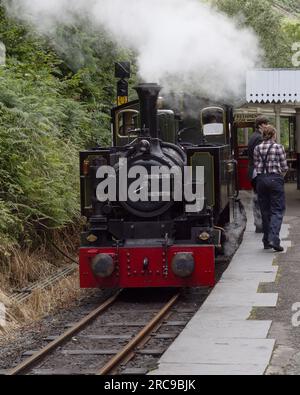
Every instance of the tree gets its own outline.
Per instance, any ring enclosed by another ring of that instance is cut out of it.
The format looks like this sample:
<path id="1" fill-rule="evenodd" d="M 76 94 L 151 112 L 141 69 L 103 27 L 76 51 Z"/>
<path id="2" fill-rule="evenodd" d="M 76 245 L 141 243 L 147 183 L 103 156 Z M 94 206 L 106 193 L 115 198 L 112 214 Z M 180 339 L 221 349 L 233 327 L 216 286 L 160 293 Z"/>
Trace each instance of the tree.
<path id="1" fill-rule="evenodd" d="M 284 31 L 288 38 L 291 43 L 293 43 L 300 42 L 300 22 L 297 20 L 292 20 L 288 19 L 284 21 L 283 26 Z"/>
<path id="2" fill-rule="evenodd" d="M 265 59 L 263 60 L 266 67 L 291 67 L 291 51 L 290 42 L 284 31 L 282 26 L 283 20 L 283 16 L 282 16 L 272 8 L 272 2 L 268 0 L 212 0 L 218 9 L 232 17 L 236 17 L 241 25 L 251 27 L 258 35 L 263 49 L 266 55 Z"/>
<path id="3" fill-rule="evenodd" d="M 79 182 L 78 153 L 80 149 L 88 148 L 97 144 L 109 146 L 111 137 L 110 126 L 110 110 L 115 100 L 114 62 L 131 56 L 118 47 L 102 32 L 92 32 L 84 21 L 78 21 L 77 26 L 60 26 L 55 37 L 43 37 L 34 32 L 30 27 L 8 17 L 0 5 L 0 39 L 6 47 L 7 57 L 6 66 L 0 66 L 0 253 L 10 243 L 32 244 L 37 240 L 38 229 L 56 228 L 61 229 L 77 220 L 79 216 Z"/>

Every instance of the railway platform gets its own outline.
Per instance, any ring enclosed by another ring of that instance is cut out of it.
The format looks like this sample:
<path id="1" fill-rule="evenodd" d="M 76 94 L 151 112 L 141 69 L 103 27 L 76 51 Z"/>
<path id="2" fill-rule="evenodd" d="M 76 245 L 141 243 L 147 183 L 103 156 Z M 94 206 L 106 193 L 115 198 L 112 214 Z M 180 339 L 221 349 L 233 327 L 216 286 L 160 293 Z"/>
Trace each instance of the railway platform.
<path id="1" fill-rule="evenodd" d="M 272 250 L 262 250 L 261 235 L 254 232 L 251 205 L 251 192 L 241 192 L 241 198 L 247 213 L 247 225 L 242 244 L 219 282 L 190 322 L 161 358 L 157 369 L 150 374 L 173 375 L 235 375 L 239 374 L 258 375 L 269 374 L 300 373 L 300 312 L 297 316 L 297 306 L 300 311 L 300 248 L 298 244 L 300 233 L 300 192 L 296 190 L 296 184 L 286 184 L 287 210 L 281 234 L 282 244 L 285 249 L 283 253 L 276 253 Z"/>

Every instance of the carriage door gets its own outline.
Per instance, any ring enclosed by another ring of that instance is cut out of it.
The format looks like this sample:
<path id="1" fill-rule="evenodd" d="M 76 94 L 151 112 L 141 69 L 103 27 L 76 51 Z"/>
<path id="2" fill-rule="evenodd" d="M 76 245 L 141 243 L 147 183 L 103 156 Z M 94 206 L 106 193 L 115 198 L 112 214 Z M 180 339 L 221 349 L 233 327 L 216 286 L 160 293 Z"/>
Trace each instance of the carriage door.
<path id="1" fill-rule="evenodd" d="M 234 152 L 235 158 L 238 164 L 238 184 L 240 190 L 251 190 L 252 186 L 248 176 L 249 157 L 248 156 L 248 143 L 250 138 L 255 130 L 255 126 L 254 122 L 244 122 L 236 121 L 234 125 L 233 135 L 234 143 Z"/>

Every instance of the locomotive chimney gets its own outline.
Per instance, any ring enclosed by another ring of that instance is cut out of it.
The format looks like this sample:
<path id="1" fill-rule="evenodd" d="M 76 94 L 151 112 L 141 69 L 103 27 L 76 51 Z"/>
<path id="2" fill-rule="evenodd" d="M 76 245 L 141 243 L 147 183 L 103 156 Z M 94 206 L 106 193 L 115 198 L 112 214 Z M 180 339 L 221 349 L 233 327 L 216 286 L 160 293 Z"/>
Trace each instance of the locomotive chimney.
<path id="1" fill-rule="evenodd" d="M 157 109 L 157 101 L 159 93 L 162 88 L 158 85 L 153 83 L 151 84 L 143 83 L 134 88 L 138 94 L 140 102 L 141 131 L 146 135 L 154 138 L 158 138 L 158 132 Z"/>

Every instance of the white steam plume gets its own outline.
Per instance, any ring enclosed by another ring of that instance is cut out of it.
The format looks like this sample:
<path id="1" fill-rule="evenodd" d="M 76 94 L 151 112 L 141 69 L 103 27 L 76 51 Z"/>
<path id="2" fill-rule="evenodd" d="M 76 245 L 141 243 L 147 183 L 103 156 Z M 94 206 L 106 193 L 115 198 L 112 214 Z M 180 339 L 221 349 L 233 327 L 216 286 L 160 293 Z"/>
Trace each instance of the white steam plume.
<path id="1" fill-rule="evenodd" d="M 6 7 L 11 14 L 26 21 L 33 23 L 40 32 L 47 34 L 55 32 L 57 25 L 62 23 L 73 24 L 79 16 L 87 17 L 91 25 L 96 29 L 101 27 L 108 31 L 115 40 L 123 46 L 134 49 L 138 55 L 138 65 L 141 78 L 148 82 L 158 82 L 168 90 L 197 92 L 215 99 L 237 98 L 244 95 L 244 87 L 246 76 L 246 71 L 260 65 L 259 59 L 263 57 L 257 37 L 252 30 L 240 27 L 237 22 L 227 17 L 200 0 L 5 0 Z"/>

